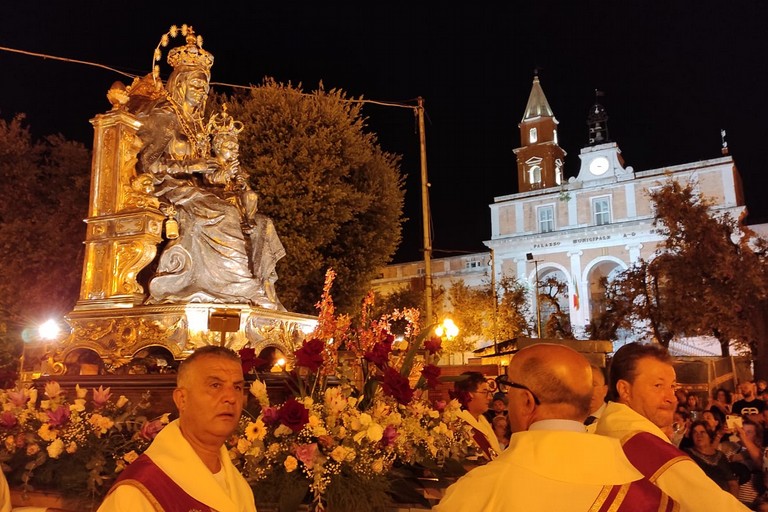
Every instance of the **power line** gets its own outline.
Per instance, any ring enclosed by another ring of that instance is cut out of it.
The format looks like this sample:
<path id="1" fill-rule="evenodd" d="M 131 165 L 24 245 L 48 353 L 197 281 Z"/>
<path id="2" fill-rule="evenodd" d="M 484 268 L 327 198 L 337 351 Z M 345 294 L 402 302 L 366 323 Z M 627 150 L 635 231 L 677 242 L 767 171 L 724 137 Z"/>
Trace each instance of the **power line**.
<path id="1" fill-rule="evenodd" d="M 110 66 L 95 62 L 76 59 L 35 52 L 0 46 L 0 50 L 45 59 L 57 60 L 63 62 L 79 64 L 105 69 L 126 77 L 133 79 L 140 75 L 125 72 Z M 409 104 L 408 102 L 416 103 L 418 99 L 407 100 L 402 102 L 374 100 L 360 98 L 356 99 L 353 98 L 341 100 L 353 103 L 373 104 L 383 106 L 405 108 L 414 110 L 419 107 L 415 104 Z M 211 82 L 211 85 L 223 86 L 238 89 L 252 90 L 257 88 L 251 85 L 247 86 L 222 82 Z M 300 95 L 313 96 L 309 93 L 299 92 Z"/>

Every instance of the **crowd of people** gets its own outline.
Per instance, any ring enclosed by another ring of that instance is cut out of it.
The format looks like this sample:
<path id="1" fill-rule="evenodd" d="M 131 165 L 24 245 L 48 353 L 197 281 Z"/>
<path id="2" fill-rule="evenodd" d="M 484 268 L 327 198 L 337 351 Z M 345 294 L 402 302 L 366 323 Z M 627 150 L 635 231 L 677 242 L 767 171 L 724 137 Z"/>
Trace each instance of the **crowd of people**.
<path id="1" fill-rule="evenodd" d="M 764 433 L 768 420 L 766 380 L 759 380 L 755 382 L 742 382 L 734 393 L 724 388 L 716 388 L 709 398 L 695 392 L 679 392 L 677 396 L 678 401 L 673 426 L 673 442 L 689 455 L 720 487 L 735 495 L 743 503 L 754 510 L 768 510 L 768 499 L 764 461 Z"/>
<path id="2" fill-rule="evenodd" d="M 583 355 L 563 345 L 543 343 L 521 349 L 512 359 L 506 374 L 490 380 L 478 372 L 466 372 L 455 384 L 454 396 L 462 403 L 462 417 L 472 429 L 479 462 L 449 488 L 433 510 L 440 512 L 632 511 L 707 512 L 749 511 L 768 512 L 763 465 L 763 433 L 766 422 L 765 382 L 743 382 L 733 396 L 719 389 L 708 399 L 680 392 L 671 358 L 665 350 L 657 345 L 627 344 L 615 352 L 608 375 L 588 362 Z M 210 510 L 243 512 L 256 511 L 251 488 L 230 461 L 224 444 L 238 424 L 244 400 L 244 380 L 239 355 L 223 347 L 208 346 L 197 350 L 181 364 L 173 397 L 180 417 L 162 430 L 145 453 L 123 471 L 98 511 Z M 0 502 L 0 510 L 9 510 L 6 485 L 5 506 Z"/>
<path id="3" fill-rule="evenodd" d="M 501 450 L 449 487 L 440 503 L 433 509 L 439 512 L 568 510 L 669 511 L 768 511 L 763 458 L 763 431 L 768 416 L 766 385 L 764 381 L 741 383 L 735 393 L 719 388 L 707 398 L 679 387 L 671 357 L 661 346 L 632 343 L 620 348 L 612 357 L 609 372 L 588 363 L 582 355 L 561 345 L 539 344 L 521 350 L 513 357 L 506 375 L 496 379 L 501 393 L 491 394 L 487 381 L 481 383 L 483 393 L 472 394 L 473 410 L 488 419 Z"/>

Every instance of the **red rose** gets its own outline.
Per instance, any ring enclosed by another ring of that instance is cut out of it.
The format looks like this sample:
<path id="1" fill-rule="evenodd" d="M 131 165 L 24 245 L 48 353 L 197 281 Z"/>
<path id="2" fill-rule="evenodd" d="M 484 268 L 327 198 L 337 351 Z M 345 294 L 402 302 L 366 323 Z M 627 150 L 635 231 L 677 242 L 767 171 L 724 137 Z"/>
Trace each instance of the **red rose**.
<path id="1" fill-rule="evenodd" d="M 270 362 L 256 356 L 255 349 L 251 348 L 243 348 L 238 353 L 241 359 L 241 362 L 244 374 L 246 375 L 253 369 L 259 370 L 268 364 Z"/>
<path id="2" fill-rule="evenodd" d="M 433 337 L 424 341 L 424 349 L 428 351 L 432 356 L 436 353 L 441 350 L 441 346 L 442 340 L 440 337 Z"/>
<path id="3" fill-rule="evenodd" d="M 295 433 L 299 433 L 308 422 L 309 418 L 309 412 L 304 405 L 298 402 L 293 398 L 289 398 L 283 405 L 278 412 L 278 417 L 281 423 L 291 429 Z"/>
<path id="4" fill-rule="evenodd" d="M 366 352 L 364 355 L 365 359 L 373 363 L 377 366 L 382 369 L 387 365 L 390 353 L 392 349 L 391 341 L 387 342 L 389 340 L 385 340 L 380 342 L 375 343 L 371 350 Z"/>
<path id="5" fill-rule="evenodd" d="M 396 370 L 390 367 L 386 369 L 381 383 L 383 392 L 387 395 L 391 396 L 401 404 L 406 405 L 410 402 L 413 397 L 413 391 L 410 387 L 408 379 L 404 377 Z"/>
<path id="6" fill-rule="evenodd" d="M 438 378 L 441 373 L 441 369 L 435 365 L 429 364 L 422 369 L 421 374 L 427 382 L 427 387 L 434 390 L 440 382 Z"/>
<path id="7" fill-rule="evenodd" d="M 295 365 L 299 367 L 303 367 L 307 368 L 311 371 L 316 371 L 323 363 L 323 353 L 325 345 L 320 339 L 315 338 L 304 342 L 301 348 L 295 351 L 294 354 L 296 358 Z"/>

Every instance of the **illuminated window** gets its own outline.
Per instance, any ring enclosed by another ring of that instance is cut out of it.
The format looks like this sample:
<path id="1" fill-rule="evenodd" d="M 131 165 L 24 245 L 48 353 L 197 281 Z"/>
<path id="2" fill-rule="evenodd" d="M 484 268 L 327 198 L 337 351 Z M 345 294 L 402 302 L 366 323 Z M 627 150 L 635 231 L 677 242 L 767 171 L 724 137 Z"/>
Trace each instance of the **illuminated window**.
<path id="1" fill-rule="evenodd" d="M 540 184 L 542 179 L 541 174 L 541 167 L 538 165 L 531 165 L 529 168 L 529 183 L 534 184 Z"/>
<path id="2" fill-rule="evenodd" d="M 610 224 L 611 220 L 610 207 L 610 197 L 600 197 L 598 198 L 593 198 L 592 203 L 592 207 L 594 222 L 595 225 L 605 225 Z"/>
<path id="3" fill-rule="evenodd" d="M 550 232 L 554 231 L 554 207 L 550 205 L 548 206 L 541 206 L 537 208 L 537 214 L 538 220 L 539 232 L 544 233 Z"/>
<path id="4" fill-rule="evenodd" d="M 537 128 L 534 127 L 529 129 L 529 143 L 536 143 L 537 141 Z"/>

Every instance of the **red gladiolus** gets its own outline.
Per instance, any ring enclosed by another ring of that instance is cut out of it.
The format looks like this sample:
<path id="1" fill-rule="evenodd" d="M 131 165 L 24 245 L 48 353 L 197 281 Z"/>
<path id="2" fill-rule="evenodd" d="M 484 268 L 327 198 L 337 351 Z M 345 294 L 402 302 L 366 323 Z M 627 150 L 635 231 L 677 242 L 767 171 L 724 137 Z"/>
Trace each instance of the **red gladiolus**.
<path id="1" fill-rule="evenodd" d="M 428 364 L 422 369 L 421 374 L 425 379 L 427 383 L 427 387 L 431 389 L 436 388 L 439 383 L 438 377 L 440 376 L 441 372 L 440 368 L 432 364 Z"/>
<path id="2" fill-rule="evenodd" d="M 289 428 L 296 433 L 300 432 L 308 422 L 309 418 L 309 412 L 304 405 L 298 402 L 293 398 L 289 398 L 283 405 L 278 412 L 278 416 L 282 424 Z"/>
<path id="3" fill-rule="evenodd" d="M 303 367 L 307 368 L 311 371 L 315 371 L 322 366 L 324 360 L 323 357 L 323 353 L 325 344 L 320 339 L 315 338 L 304 342 L 301 348 L 294 352 L 296 360 L 294 364 L 298 367 Z"/>
<path id="4" fill-rule="evenodd" d="M 432 355 L 433 355 L 442 349 L 441 348 L 442 339 L 439 337 L 433 337 L 424 341 L 424 349 L 428 351 Z"/>
<path id="5" fill-rule="evenodd" d="M 373 363 L 380 368 L 384 368 L 388 364 L 389 355 L 392 349 L 392 341 L 386 338 L 385 340 L 375 343 L 371 350 L 366 352 L 364 356 L 365 359 Z"/>
<path id="6" fill-rule="evenodd" d="M 241 358 L 241 362 L 244 374 L 248 374 L 253 369 L 258 370 L 266 365 L 270 362 L 256 356 L 255 349 L 251 348 L 243 348 L 237 352 Z"/>
<path id="7" fill-rule="evenodd" d="M 392 368 L 387 368 L 385 372 L 381 383 L 383 392 L 387 395 L 391 396 L 401 404 L 406 405 L 413 399 L 413 391 L 410 386 L 408 379 L 404 377 L 396 370 Z"/>

